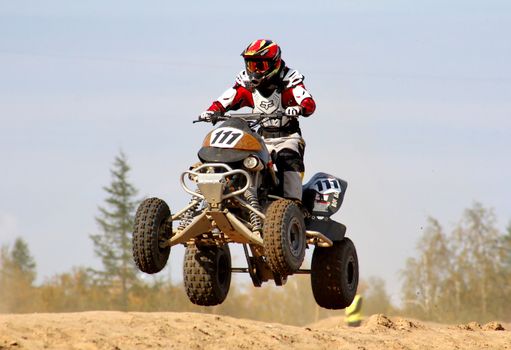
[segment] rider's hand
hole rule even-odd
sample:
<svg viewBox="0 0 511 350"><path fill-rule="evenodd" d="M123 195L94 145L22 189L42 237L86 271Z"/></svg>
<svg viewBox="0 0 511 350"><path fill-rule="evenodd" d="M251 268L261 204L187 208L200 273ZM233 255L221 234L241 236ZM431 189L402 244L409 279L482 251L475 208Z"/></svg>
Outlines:
<svg viewBox="0 0 511 350"><path fill-rule="evenodd" d="M213 111L205 111L203 112L202 112L199 119L202 120L209 122L210 122L214 125L217 123L218 119L217 114Z"/></svg>
<svg viewBox="0 0 511 350"><path fill-rule="evenodd" d="M205 111L200 114L200 119L206 121L211 121L211 117L213 116L214 112L212 111Z"/></svg>
<svg viewBox="0 0 511 350"><path fill-rule="evenodd" d="M285 114L286 116L297 117L302 114L302 107L300 106L290 106L292 107L287 107L285 110Z"/></svg>

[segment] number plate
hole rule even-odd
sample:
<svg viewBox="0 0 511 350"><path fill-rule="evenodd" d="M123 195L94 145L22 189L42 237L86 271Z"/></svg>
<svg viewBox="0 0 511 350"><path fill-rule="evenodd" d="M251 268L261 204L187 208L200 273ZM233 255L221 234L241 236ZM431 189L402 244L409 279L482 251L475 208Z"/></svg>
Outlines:
<svg viewBox="0 0 511 350"><path fill-rule="evenodd" d="M244 132L238 129L229 127L222 127L213 131L210 137L210 146L222 148L234 148L237 143L243 136Z"/></svg>

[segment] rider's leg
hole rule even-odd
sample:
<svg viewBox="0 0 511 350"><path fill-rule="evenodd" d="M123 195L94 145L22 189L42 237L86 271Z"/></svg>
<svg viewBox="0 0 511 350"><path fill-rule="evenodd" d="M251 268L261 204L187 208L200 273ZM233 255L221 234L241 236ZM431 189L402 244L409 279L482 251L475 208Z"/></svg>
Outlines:
<svg viewBox="0 0 511 350"><path fill-rule="evenodd" d="M293 150L286 148L277 153L276 162L280 183L281 181L283 192L283 196L289 199L293 199L301 201L302 197L302 180L304 172L303 151L299 153Z"/></svg>
<svg viewBox="0 0 511 350"><path fill-rule="evenodd" d="M295 133L288 136L273 138L264 138L265 143L271 154L276 154L274 161L277 168L277 172L279 179L280 195L286 198L293 199L301 201L302 195L302 181L304 170L304 164L303 159L305 147L305 142L299 133Z"/></svg>

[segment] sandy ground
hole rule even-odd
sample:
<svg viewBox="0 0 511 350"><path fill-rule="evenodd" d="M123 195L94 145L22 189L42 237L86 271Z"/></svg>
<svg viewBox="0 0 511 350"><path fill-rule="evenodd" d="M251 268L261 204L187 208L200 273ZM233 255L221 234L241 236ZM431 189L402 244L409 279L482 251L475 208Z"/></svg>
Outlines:
<svg viewBox="0 0 511 350"><path fill-rule="evenodd" d="M348 328L342 325L342 318L330 318L305 327L299 327L205 314L187 313L133 313L111 312L86 312L82 313L7 315L0 315L0 349L91 349L277 349L354 349L358 350L385 349L511 349L511 325L494 322L483 325L475 323L460 325L446 325L432 324L398 318L388 318L382 315L372 315L360 328Z"/></svg>

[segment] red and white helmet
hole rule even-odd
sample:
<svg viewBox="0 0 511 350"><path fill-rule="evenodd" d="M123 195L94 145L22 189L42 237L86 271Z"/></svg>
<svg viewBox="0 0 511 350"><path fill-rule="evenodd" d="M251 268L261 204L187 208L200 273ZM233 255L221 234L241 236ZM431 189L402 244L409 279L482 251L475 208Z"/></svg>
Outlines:
<svg viewBox="0 0 511 350"><path fill-rule="evenodd" d="M259 39L252 42L241 54L245 61L246 71L250 79L251 83L255 86L259 85L263 80L267 80L276 74L281 67L282 63L280 47L274 42L270 40Z"/></svg>

